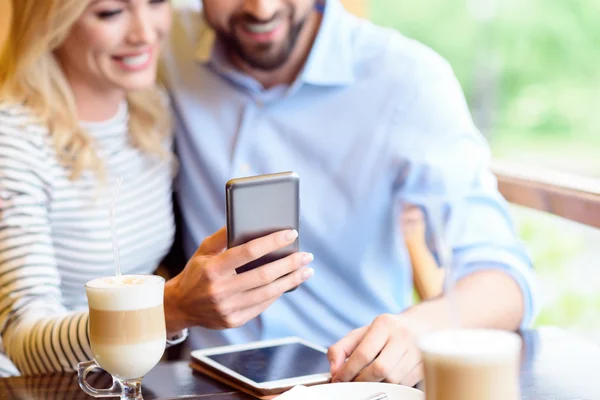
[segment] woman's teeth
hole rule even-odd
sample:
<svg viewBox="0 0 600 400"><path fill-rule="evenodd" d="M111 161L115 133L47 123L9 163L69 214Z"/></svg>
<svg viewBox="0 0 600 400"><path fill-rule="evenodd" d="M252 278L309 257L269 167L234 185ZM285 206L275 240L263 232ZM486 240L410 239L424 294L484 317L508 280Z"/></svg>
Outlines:
<svg viewBox="0 0 600 400"><path fill-rule="evenodd" d="M274 30L280 25L281 21L281 19L276 19L272 21L267 23L262 23L258 24L246 23L245 26L247 30L253 33L257 33L257 34L270 32Z"/></svg>
<svg viewBox="0 0 600 400"><path fill-rule="evenodd" d="M151 53L147 52L136 56L127 57L123 57L122 56L121 61L128 66L134 67L143 65L148 61L150 57L150 54Z"/></svg>

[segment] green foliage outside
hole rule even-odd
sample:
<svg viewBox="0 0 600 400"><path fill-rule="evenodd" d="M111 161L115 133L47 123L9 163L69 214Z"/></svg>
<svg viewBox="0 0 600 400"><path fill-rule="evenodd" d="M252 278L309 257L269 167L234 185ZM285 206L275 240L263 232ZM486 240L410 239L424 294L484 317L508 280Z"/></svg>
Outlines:
<svg viewBox="0 0 600 400"><path fill-rule="evenodd" d="M432 47L449 61L454 68L476 117L478 108L488 108L485 131L495 156L553 167L600 177L600 24L600 0L371 0L370 18L376 23L393 28ZM600 245L593 258L594 248L590 248L589 231L572 225L566 232L560 220L517 209L515 213L521 235L533 256L538 274L547 293L538 324L548 324L577 329L596 335L600 332L600 293L596 290L580 290L585 281L600 282L600 261L595 268L584 260L579 264L575 261L581 254L592 252L591 260L600 259ZM494 11L481 18L475 17L486 13L486 3ZM596 235L592 243L600 244L599 232L591 232ZM580 282L572 278L581 275Z"/></svg>

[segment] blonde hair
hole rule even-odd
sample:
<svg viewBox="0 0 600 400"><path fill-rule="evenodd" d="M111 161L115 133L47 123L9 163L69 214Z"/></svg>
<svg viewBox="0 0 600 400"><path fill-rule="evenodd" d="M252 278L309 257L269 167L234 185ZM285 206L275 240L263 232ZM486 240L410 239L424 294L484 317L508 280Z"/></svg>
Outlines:
<svg viewBox="0 0 600 400"><path fill-rule="evenodd" d="M77 179L84 170L91 170L98 178L104 179L104 168L103 163L94 150L92 138L79 124L75 99L70 86L55 56L54 52L66 38L70 30L86 9L88 2L80 0L20 0L13 3L13 17L9 40L4 49L0 49L0 98L5 102L16 104L24 104L48 127L59 162L71 170L71 179ZM163 145L165 139L170 135L171 125L165 100L157 88L158 87L127 93L127 100L129 111L129 134L132 145L147 153L156 154L163 157L168 155Z"/></svg>

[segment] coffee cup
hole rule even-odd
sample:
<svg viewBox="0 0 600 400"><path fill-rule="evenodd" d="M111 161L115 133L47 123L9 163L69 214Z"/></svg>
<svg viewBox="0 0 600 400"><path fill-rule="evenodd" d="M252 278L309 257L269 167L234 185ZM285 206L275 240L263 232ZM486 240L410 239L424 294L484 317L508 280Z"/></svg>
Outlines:
<svg viewBox="0 0 600 400"><path fill-rule="evenodd" d="M423 338L419 344L423 359L425 378L425 390L426 400L520 400L519 377L520 354L522 345L522 339L515 333L497 330L449 330L433 333Z"/></svg>
<svg viewBox="0 0 600 400"><path fill-rule="evenodd" d="M164 286L165 282L162 277L153 275L124 275L117 277L108 277L91 280L85 286L89 309L89 335L91 348L94 360L80 363L78 369L80 386L88 394L94 397L119 396L123 399L141 399L141 380L160 360L165 350L166 338L166 330L163 304ZM113 376L113 386L108 389L96 389L91 387L86 380L86 376L96 368L103 369Z"/></svg>

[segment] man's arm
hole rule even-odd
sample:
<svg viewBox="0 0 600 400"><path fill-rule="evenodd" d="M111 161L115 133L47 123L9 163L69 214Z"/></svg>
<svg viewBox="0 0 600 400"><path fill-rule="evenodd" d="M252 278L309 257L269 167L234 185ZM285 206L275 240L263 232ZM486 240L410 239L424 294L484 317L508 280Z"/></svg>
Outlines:
<svg viewBox="0 0 600 400"><path fill-rule="evenodd" d="M506 273L496 270L482 270L460 280L452 291L432 300L421 303L398 315L387 314L377 317L371 325L355 330L331 347L328 355L331 362L331 370L334 381L384 381L413 386L422 379L421 359L415 342L420 336L437 330L456 328L480 328L516 330L520 323L523 313L523 300L519 285Z"/></svg>
<svg viewBox="0 0 600 400"><path fill-rule="evenodd" d="M482 302L490 312L480 312L482 303L476 300L460 303L461 312L472 316L474 325L488 327L488 318L497 318L498 327L513 329L519 325L528 326L536 315L535 279L529 255L517 235L507 203L498 190L497 181L490 169L491 153L487 143L474 124L461 88L449 64L435 53L427 49L415 46L415 73L412 97L399 107L399 114L390 128L390 144L392 163L399 170L395 190L401 202L418 205L423 209L432 229L436 229L441 215L446 216L445 232L433 232L436 237L443 236L452 251L451 279L456 282L481 271L495 271L495 275L507 277L490 281L488 290L498 295L488 299L487 290L479 293L488 300ZM514 301L522 304L517 326L501 325L502 317L515 311ZM506 278L519 288L518 296L509 298L504 292ZM440 249L434 249L439 256Z"/></svg>
<svg viewBox="0 0 600 400"><path fill-rule="evenodd" d="M511 276L500 270L488 269L483 269L460 280L452 290L440 297L419 304L399 314L408 324L416 335L420 335L433 331L448 328L476 328L499 329L514 331L518 329L524 313L524 304L522 292L518 284Z"/></svg>
<svg viewBox="0 0 600 400"><path fill-rule="evenodd" d="M390 144L392 164L399 171L395 189L399 203L410 203L421 206L429 219L445 210L449 216L448 231L443 233L452 248L452 280L457 282L453 290L439 298L420 304L397 315L378 316L371 325L353 331L330 349L329 354L334 381L386 381L414 386L422 377L420 354L416 345L417 339L428 332L458 326L470 328L493 328L513 330L532 321L535 315L531 262L524 248L517 238L506 202L498 192L496 181L489 169L490 155L488 146L473 124L461 89L449 65L431 51L415 46L415 72L412 96L403 95L399 109L390 130Z"/></svg>

